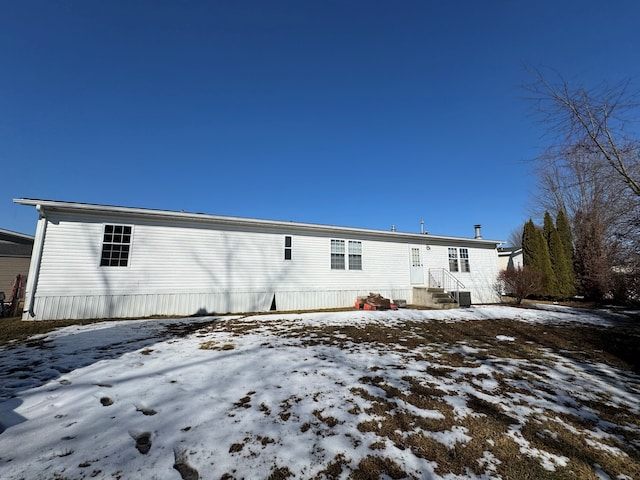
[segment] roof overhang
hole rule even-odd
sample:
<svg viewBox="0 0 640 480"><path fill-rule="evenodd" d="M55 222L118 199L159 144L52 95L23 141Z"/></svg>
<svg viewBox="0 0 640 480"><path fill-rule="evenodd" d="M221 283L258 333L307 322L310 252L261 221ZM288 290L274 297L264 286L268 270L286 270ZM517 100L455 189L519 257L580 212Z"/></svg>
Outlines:
<svg viewBox="0 0 640 480"><path fill-rule="evenodd" d="M520 247L515 247L511 248L502 248L498 250L498 255L501 256L513 256L518 255L522 253L522 248Z"/></svg>
<svg viewBox="0 0 640 480"><path fill-rule="evenodd" d="M504 241L470 238L441 236L426 234L397 232L349 227L293 222L236 217L178 211L173 211L117 206L70 202L22 198L12 200L18 204L36 207L42 216L55 212L66 212L95 215L115 215L131 218L167 220L183 223L190 223L194 222L233 228L263 228L285 231L372 238L390 241L404 240L418 244L470 244L479 246L495 248Z"/></svg>
<svg viewBox="0 0 640 480"><path fill-rule="evenodd" d="M0 240L8 241L16 243L25 244L33 244L34 240L34 236L17 232L12 231L0 228Z"/></svg>

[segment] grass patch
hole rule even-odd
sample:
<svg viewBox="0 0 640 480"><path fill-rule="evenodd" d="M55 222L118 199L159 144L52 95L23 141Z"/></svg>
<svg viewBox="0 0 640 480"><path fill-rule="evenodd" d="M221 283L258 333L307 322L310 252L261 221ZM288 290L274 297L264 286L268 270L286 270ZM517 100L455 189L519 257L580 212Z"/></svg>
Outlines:
<svg viewBox="0 0 640 480"><path fill-rule="evenodd" d="M225 343L221 344L214 340L207 340L209 341L202 342L199 347L200 349L205 350L227 351L236 349L234 343Z"/></svg>
<svg viewBox="0 0 640 480"><path fill-rule="evenodd" d="M62 327L74 325L86 325L100 322L105 320L66 320L44 321L24 321L19 317L13 317L9 318L0 318L0 345L5 345L13 342L25 340L29 337L36 335L45 334Z"/></svg>

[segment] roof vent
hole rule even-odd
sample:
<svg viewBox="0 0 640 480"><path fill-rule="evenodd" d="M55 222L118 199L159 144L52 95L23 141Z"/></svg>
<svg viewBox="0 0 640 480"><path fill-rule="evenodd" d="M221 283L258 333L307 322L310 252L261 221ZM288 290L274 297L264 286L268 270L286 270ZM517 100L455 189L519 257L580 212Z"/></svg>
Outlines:
<svg viewBox="0 0 640 480"><path fill-rule="evenodd" d="M475 234L474 238L477 239L482 239L481 230L481 226L480 224L476 224L475 226L474 224Z"/></svg>

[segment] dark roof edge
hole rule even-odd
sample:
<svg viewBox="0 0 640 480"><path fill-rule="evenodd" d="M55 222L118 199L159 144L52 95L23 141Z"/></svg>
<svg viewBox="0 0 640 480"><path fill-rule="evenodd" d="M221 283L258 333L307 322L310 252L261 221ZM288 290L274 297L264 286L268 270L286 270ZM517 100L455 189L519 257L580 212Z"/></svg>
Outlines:
<svg viewBox="0 0 640 480"><path fill-rule="evenodd" d="M34 236L13 231L5 229L0 228L0 239L13 240L17 241L19 243L33 243L34 239Z"/></svg>

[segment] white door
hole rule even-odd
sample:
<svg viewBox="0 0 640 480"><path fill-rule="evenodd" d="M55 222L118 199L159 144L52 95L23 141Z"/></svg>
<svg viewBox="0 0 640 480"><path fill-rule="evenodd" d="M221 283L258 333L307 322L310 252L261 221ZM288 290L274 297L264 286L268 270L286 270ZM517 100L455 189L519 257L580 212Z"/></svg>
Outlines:
<svg viewBox="0 0 640 480"><path fill-rule="evenodd" d="M421 285L424 284L423 259L422 260L421 248L418 246L411 246L410 251L410 268L411 284Z"/></svg>

